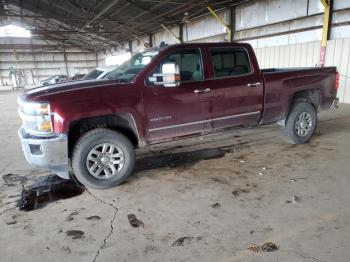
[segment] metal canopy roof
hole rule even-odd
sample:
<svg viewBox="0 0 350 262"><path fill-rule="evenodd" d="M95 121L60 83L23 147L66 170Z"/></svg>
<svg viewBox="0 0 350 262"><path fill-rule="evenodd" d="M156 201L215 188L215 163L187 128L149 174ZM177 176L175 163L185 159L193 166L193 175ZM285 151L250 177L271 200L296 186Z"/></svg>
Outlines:
<svg viewBox="0 0 350 262"><path fill-rule="evenodd" d="M217 10L246 1L238 0L222 0L218 1L186 0L107 0L61 0L57 1L45 0L0 0L0 20L3 23L19 25L31 31L34 39L43 39L50 45L58 47L77 47L88 50L95 51L102 50L112 46L118 45L124 42L161 29L161 24L168 26L172 26L201 15L209 13L206 8L209 5Z"/></svg>

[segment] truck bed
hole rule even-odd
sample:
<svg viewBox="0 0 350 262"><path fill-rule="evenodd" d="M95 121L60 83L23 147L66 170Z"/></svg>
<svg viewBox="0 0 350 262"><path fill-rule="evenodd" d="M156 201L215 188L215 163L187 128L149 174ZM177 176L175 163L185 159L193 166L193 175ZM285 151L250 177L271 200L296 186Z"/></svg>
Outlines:
<svg viewBox="0 0 350 262"><path fill-rule="evenodd" d="M316 91L319 101L319 106L316 110L325 110L330 108L336 96L337 91L335 86L336 76L336 67L299 67L297 68L270 68L261 70L262 78L264 82L264 110L261 122L263 124L272 123L283 119L288 115L288 111L295 95L299 92L307 92L310 90Z"/></svg>
<svg viewBox="0 0 350 262"><path fill-rule="evenodd" d="M290 72L295 72L308 70L312 71L317 70L321 69L320 70L329 68L333 68L331 67L322 67L324 68L318 67L291 67L289 68L271 68L261 69L261 72L264 74L273 73Z"/></svg>

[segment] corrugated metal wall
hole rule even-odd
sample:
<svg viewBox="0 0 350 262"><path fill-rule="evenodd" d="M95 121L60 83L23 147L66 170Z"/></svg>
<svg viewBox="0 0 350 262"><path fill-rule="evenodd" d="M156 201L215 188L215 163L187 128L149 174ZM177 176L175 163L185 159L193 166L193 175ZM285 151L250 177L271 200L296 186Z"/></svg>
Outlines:
<svg viewBox="0 0 350 262"><path fill-rule="evenodd" d="M303 67L308 66L312 67L319 63L320 45L320 41L300 44L279 46L274 47L256 48L255 51L261 68L282 67ZM338 96L343 103L350 103L350 38L345 38L343 39L330 40L327 45L326 62L326 66L337 66L338 72L341 74L340 79L340 87L338 92Z"/></svg>
<svg viewBox="0 0 350 262"><path fill-rule="evenodd" d="M11 79L9 75L9 68L11 67L16 70L21 70L25 74L27 87L33 85L41 80L48 78L50 76L57 74L62 74L72 76L78 73L87 73L97 66L96 55L95 53L78 50L66 50L65 54L66 59L63 52L55 51L46 51L20 50L0 50L0 85L4 86L11 85Z"/></svg>
<svg viewBox="0 0 350 262"><path fill-rule="evenodd" d="M0 38L0 44L9 45L13 45L17 44L27 46L24 48L4 48L0 49L0 86L9 86L13 84L10 75L10 67L15 70L19 70L23 72L25 77L26 86L29 87L53 75L62 74L72 76L78 73L85 74L97 66L96 54L94 52L83 50L73 47L62 50L63 49L58 50L48 47L44 48L35 46L48 44L44 41L39 39L23 38Z"/></svg>

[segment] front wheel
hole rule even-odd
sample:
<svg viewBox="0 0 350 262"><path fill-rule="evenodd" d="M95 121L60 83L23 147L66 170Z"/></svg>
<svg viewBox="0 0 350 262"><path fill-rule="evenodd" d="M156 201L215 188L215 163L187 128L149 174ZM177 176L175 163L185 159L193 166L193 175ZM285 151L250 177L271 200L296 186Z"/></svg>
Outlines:
<svg viewBox="0 0 350 262"><path fill-rule="evenodd" d="M134 148L129 139L119 132L104 128L98 128L88 132L81 137L74 147L72 158L72 168L76 179L85 186L98 189L108 188L119 185L125 181L131 173L134 167L135 161L135 157Z"/></svg>
<svg viewBox="0 0 350 262"><path fill-rule="evenodd" d="M295 144L302 144L308 142L312 136L316 128L317 122L317 113L315 109L311 104L303 102L304 103L297 103L292 106L285 125L282 129L282 131L286 138L288 142Z"/></svg>

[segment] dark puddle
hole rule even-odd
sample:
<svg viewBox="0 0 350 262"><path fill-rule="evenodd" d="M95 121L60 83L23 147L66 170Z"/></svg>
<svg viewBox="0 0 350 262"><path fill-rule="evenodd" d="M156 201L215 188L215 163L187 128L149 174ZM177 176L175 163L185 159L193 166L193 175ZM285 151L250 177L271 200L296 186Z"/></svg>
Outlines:
<svg viewBox="0 0 350 262"><path fill-rule="evenodd" d="M217 208L221 207L221 204L217 202L217 203L212 204L211 207L213 208Z"/></svg>
<svg viewBox="0 0 350 262"><path fill-rule="evenodd" d="M279 247L275 244L271 242L267 242L260 246L256 245L255 245L248 248L248 250L252 251L253 252L273 252L279 250Z"/></svg>
<svg viewBox="0 0 350 262"><path fill-rule="evenodd" d="M171 244L171 246L182 246L186 245L191 244L191 242L194 240L199 241L203 238L202 237L198 237L184 236L186 237L181 237L176 240L176 241Z"/></svg>
<svg viewBox="0 0 350 262"><path fill-rule="evenodd" d="M228 146L216 148L203 149L194 151L187 152L173 153L153 155L148 157L142 158L138 160L135 166L135 172L138 172L153 169L168 167L177 167L189 164L193 164L202 160L206 160L222 158L228 153L234 152L234 147L238 145L234 145ZM244 142L237 144L240 145L246 144L248 142Z"/></svg>
<svg viewBox="0 0 350 262"><path fill-rule="evenodd" d="M134 214L129 214L128 217L129 222L131 226L135 228L140 227L144 227L144 223L141 220L137 219L136 215Z"/></svg>
<svg viewBox="0 0 350 262"><path fill-rule="evenodd" d="M86 218L86 220L93 221L97 221L101 219L101 218L102 217L98 216L94 215L96 216L91 216Z"/></svg>
<svg viewBox="0 0 350 262"><path fill-rule="evenodd" d="M67 233L66 234L67 236L72 238L73 239L78 239L85 238L84 234L85 236L85 233L83 231L79 230L69 230L65 232Z"/></svg>
<svg viewBox="0 0 350 262"><path fill-rule="evenodd" d="M41 177L33 184L27 187L23 187L21 197L17 204L17 205L21 211L30 211L42 208L50 203L58 200L71 198L79 195L83 193L85 189L83 186L77 184L72 180L68 180L62 179L55 175L51 175L47 176Z"/></svg>

